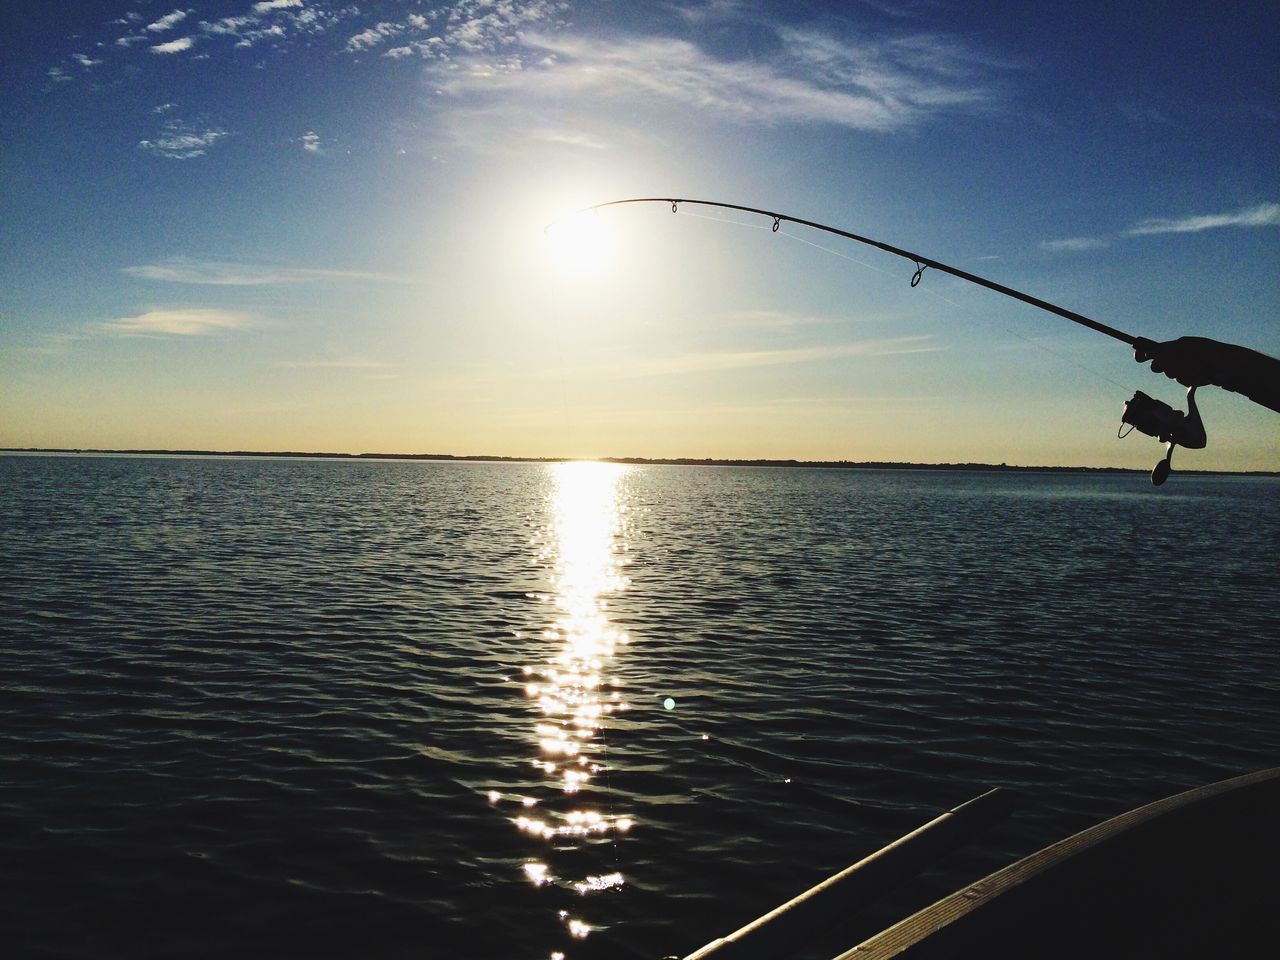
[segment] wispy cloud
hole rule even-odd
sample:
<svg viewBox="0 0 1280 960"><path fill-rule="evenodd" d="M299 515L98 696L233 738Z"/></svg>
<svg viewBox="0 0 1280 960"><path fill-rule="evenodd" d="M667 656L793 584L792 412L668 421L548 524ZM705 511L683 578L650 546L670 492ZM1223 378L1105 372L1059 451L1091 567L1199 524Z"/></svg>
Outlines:
<svg viewBox="0 0 1280 960"><path fill-rule="evenodd" d="M636 96L757 124L824 123L852 128L885 131L916 125L940 113L992 109L1006 99L999 72L1006 67L966 41L933 33L847 34L772 25L752 14L753 25L772 34L756 55L745 59L721 56L677 36L588 37L563 30L568 5L561 0L468 0L373 22L354 4L309 4L301 0L261 0L245 4L244 13L199 23L199 31L148 47L154 54L175 55L220 37L234 38L236 47L326 32L343 23L356 29L339 42L348 53L378 52L393 60L418 55L434 63L436 87L456 95L517 94L521 98L593 97L600 103ZM142 27L134 22L119 43L132 45L140 35L163 33L190 22L190 9L176 8ZM734 4L712 3L703 12L740 19L748 15ZM589 140L554 139L569 145L598 148L598 142Z"/></svg>
<svg viewBox="0 0 1280 960"><path fill-rule="evenodd" d="M930 394L908 395L884 395L866 394L862 395L823 395L792 397L773 397L752 403L725 403L712 406L706 409L719 413L761 415L775 414L782 410L804 407L816 407L825 412L838 407L871 407L879 411L891 406L905 405L909 406L944 399Z"/></svg>
<svg viewBox="0 0 1280 960"><path fill-rule="evenodd" d="M446 59L452 50L475 56L518 43L520 30L535 24L555 24L553 14L568 8L564 0L463 0L397 16L394 5L380 4L376 20L360 4L338 0L259 0L247 3L240 13L197 22L197 29L191 30L195 8L177 8L150 21L136 11L108 21L112 27L124 31L97 44L101 48L125 51L137 44L145 44L157 55L181 53L206 40L232 40L235 48L251 47L263 43L273 44L280 53L291 48L283 42L299 37L314 38L347 26L345 39L338 39L339 47L356 54L377 48L395 36L404 39L384 55L393 59L419 55ZM151 41L164 34L185 27L190 35L153 45ZM218 48L210 44L206 56L216 55Z"/></svg>
<svg viewBox="0 0 1280 960"><path fill-rule="evenodd" d="M167 55L183 52L192 48L194 42L192 37L188 36L163 43L151 46L150 49L152 53Z"/></svg>
<svg viewBox="0 0 1280 960"><path fill-rule="evenodd" d="M204 33L219 36L241 36L244 31L251 29L262 22L260 17L252 15L224 17L216 21L200 21L199 26Z"/></svg>
<svg viewBox="0 0 1280 960"><path fill-rule="evenodd" d="M199 336L222 331L239 329L248 325L252 319L245 313L218 309L198 308L152 310L133 317L126 317L104 322L100 326L101 330L108 333L129 336Z"/></svg>
<svg viewBox="0 0 1280 960"><path fill-rule="evenodd" d="M87 69L101 65L104 61L100 59L94 59L82 53L73 53L72 58L82 66Z"/></svg>
<svg viewBox="0 0 1280 960"><path fill-rule="evenodd" d="M285 369L340 369L363 370L384 370L395 366L388 363L359 358L343 358L339 359L322 359L277 361L271 364L275 367Z"/></svg>
<svg viewBox="0 0 1280 960"><path fill-rule="evenodd" d="M578 132L546 129L533 130L531 134L534 139L545 142L596 150L605 149L607 145L600 140L588 134Z"/></svg>
<svg viewBox="0 0 1280 960"><path fill-rule="evenodd" d="M303 150L310 153L317 154L322 152L320 136L313 131L307 131L300 139Z"/></svg>
<svg viewBox="0 0 1280 960"><path fill-rule="evenodd" d="M824 123L858 129L886 131L911 126L941 112L987 109L1002 101L1001 87L990 78L996 65L958 41L930 35L878 39L846 39L810 30L778 29L779 51L770 57L734 60L717 57L682 39L663 37L599 40L559 34L523 38L531 54L515 64L476 57L437 72L440 88L455 94L496 90L558 97L591 95L605 99L639 95L742 121L766 124Z"/></svg>
<svg viewBox="0 0 1280 960"><path fill-rule="evenodd" d="M739 310L724 315L725 321L735 329L746 328L785 329L830 324L837 321L834 317L784 311L759 309L761 310Z"/></svg>
<svg viewBox="0 0 1280 960"><path fill-rule="evenodd" d="M160 134L154 140L146 139L139 141L139 149L170 159L184 160L203 156L211 146L226 136L227 132L219 128L198 129L176 120L165 124Z"/></svg>
<svg viewBox="0 0 1280 960"><path fill-rule="evenodd" d="M1040 242L1040 249L1053 252L1077 252L1109 247L1115 239L1144 236L1201 232L1207 230L1234 227L1248 228L1280 226L1280 203L1266 202L1232 212L1196 215L1177 218L1150 218L1140 221L1123 231L1117 236L1083 236Z"/></svg>
<svg viewBox="0 0 1280 960"><path fill-rule="evenodd" d="M217 261L204 261L181 258L174 258L160 263L124 267L122 272L138 279L192 285L237 286L276 286L327 281L345 281L412 284L423 281L398 275L375 272L240 264Z"/></svg>
<svg viewBox="0 0 1280 960"><path fill-rule="evenodd" d="M172 12L162 17L147 25L146 30L152 32L163 32L171 29L187 17L187 12L180 9L176 9Z"/></svg>
<svg viewBox="0 0 1280 960"><path fill-rule="evenodd" d="M1139 236L1178 233L1188 233L1228 227L1259 227L1280 225L1280 203L1263 203L1255 206L1227 213L1196 215L1179 218L1150 218L1137 223L1125 232L1130 236Z"/></svg>
<svg viewBox="0 0 1280 960"><path fill-rule="evenodd" d="M888 131L915 127L941 115L998 109L1006 100L1008 66L969 41L932 32L855 33L779 26L750 4L714 1L699 6L700 16L749 25L761 35L750 57L729 56L682 37L695 35L676 7L668 23L681 35L587 36L573 29L565 0L465 0L394 13L395 6L304 0L243 0L240 13L196 22L194 9L178 8L151 20L133 15L112 22L125 33L98 45L123 58L140 42L153 54L172 56L193 52L215 57L233 47L268 46L282 53L299 47L288 41L328 34L331 47L368 58L369 66L417 56L429 62L445 129L460 128L488 109L494 126L512 132L497 114L524 118L520 125L534 139L586 149L602 149L604 139L571 130L529 129L531 112L543 103L575 99L587 111L640 103L685 108L693 113L760 125L826 124L861 130ZM180 30L187 34L160 43L150 41Z"/></svg>
<svg viewBox="0 0 1280 960"><path fill-rule="evenodd" d="M234 38L236 48L248 48L263 42L279 41L298 35L314 37L325 33L337 25L358 15L359 9L354 5L329 9L305 5L299 0L266 0L255 4L245 14L225 17L214 21L201 21L199 27L204 34L214 37Z"/></svg>
<svg viewBox="0 0 1280 960"><path fill-rule="evenodd" d="M1111 246L1111 240L1105 237L1092 237L1082 236L1040 242L1040 248L1047 251L1056 252L1079 252L1103 248Z"/></svg>
<svg viewBox="0 0 1280 960"><path fill-rule="evenodd" d="M805 363L856 356L881 356L911 353L936 352L939 348L926 344L930 337L923 335L865 341L829 346L802 347L756 351L719 351L688 353L670 357L621 364L610 368L610 374L625 377L662 376Z"/></svg>
<svg viewBox="0 0 1280 960"><path fill-rule="evenodd" d="M380 22L348 39L346 49L353 52L362 51L380 44L386 39L399 33L404 29L401 25L389 22Z"/></svg>
<svg viewBox="0 0 1280 960"><path fill-rule="evenodd" d="M446 63L458 58L469 61L499 59L507 65L519 65L519 58L512 59L514 48L520 44L524 31L535 27L546 28L560 25L559 17L569 6L562 0L462 0L448 8L429 11L430 16L410 12L403 24L383 22L353 37L348 45L350 51L378 44L385 37L404 35L404 42L384 53L384 57L400 59L417 54L428 59ZM476 62L465 64L467 70L481 69Z"/></svg>

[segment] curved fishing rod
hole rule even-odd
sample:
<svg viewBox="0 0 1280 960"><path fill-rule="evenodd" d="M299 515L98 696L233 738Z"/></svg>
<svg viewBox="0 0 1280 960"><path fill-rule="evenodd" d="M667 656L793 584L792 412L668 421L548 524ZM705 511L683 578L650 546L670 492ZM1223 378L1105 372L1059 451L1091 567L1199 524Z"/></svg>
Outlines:
<svg viewBox="0 0 1280 960"><path fill-rule="evenodd" d="M764 216L773 219L773 231L777 232L782 222L788 222L818 230L868 245L913 262L917 269L911 280L911 287L917 287L926 268L932 268L1013 298L1104 334L1138 348L1150 342L1075 312L1014 289L941 262L883 242L821 223L777 212L735 204L697 199L648 197L618 200L592 205L577 212L584 213L612 206L641 203L667 203L675 214L680 204L692 204L739 211Z"/></svg>
<svg viewBox="0 0 1280 960"><path fill-rule="evenodd" d="M744 212L773 219L772 230L776 233L783 222L793 223L874 247L912 262L916 268L910 282L912 288L919 284L925 269L931 268L994 291L1101 333L1132 346L1139 361L1150 360L1157 345L1149 339L1135 336L1073 311L988 279L893 245L828 225L778 212L737 204L689 198L645 197L610 201L585 207L577 213L593 212L607 207L643 203L664 203L670 205L672 213L678 213L680 204L690 204ZM1192 448L1203 448L1206 443L1205 431L1194 401L1194 386L1188 392L1189 411L1185 414L1139 391L1124 406L1122 414L1122 430L1125 424L1167 444L1165 457L1152 472L1152 483L1161 485L1170 473L1173 448L1179 444Z"/></svg>

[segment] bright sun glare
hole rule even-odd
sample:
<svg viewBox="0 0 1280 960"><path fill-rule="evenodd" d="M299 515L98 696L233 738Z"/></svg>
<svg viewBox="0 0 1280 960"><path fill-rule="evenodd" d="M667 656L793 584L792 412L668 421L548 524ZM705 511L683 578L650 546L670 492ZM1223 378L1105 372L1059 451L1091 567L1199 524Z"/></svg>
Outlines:
<svg viewBox="0 0 1280 960"><path fill-rule="evenodd" d="M592 273L601 270L610 260L612 249L610 238L599 216L589 211L574 214L558 220L546 229L547 246L550 257L561 270L574 273Z"/></svg>

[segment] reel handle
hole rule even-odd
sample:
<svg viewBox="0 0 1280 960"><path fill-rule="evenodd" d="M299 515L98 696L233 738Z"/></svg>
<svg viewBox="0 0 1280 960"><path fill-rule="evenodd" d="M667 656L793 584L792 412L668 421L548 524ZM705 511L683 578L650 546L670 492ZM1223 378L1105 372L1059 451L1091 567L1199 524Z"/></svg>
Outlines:
<svg viewBox="0 0 1280 960"><path fill-rule="evenodd" d="M1205 447L1207 438L1195 400L1196 386L1191 386L1187 392L1188 412L1183 421L1182 428L1175 437L1170 437L1167 441L1166 457L1155 465L1151 474L1152 485L1159 486L1166 481L1172 469L1171 462L1175 446L1180 444L1192 449L1201 449Z"/></svg>

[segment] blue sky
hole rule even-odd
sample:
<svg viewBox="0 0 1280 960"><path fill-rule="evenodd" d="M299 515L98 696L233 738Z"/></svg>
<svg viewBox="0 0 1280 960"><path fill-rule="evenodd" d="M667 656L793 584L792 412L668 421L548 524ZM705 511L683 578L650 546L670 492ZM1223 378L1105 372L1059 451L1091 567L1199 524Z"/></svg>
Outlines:
<svg viewBox="0 0 1280 960"><path fill-rule="evenodd" d="M327 2L238 0L232 3L76 3L5 10L0 212L0 445L926 460L1150 466L1160 452L1152 440L1113 438L1121 403L1139 388L1180 406L1180 389L1134 364L1125 346L972 286L931 274L913 291L910 265L864 247L747 218L630 207L599 215L587 240L556 253L541 228L566 210L635 194L703 197L777 209L880 238L1000 281L1145 337L1207 334L1280 355L1280 104L1274 67L1280 21L1273 5L913 3ZM1280 469L1280 420L1233 394L1201 390L1210 447L1178 455L1182 466Z"/></svg>

